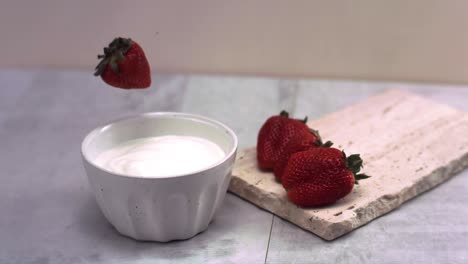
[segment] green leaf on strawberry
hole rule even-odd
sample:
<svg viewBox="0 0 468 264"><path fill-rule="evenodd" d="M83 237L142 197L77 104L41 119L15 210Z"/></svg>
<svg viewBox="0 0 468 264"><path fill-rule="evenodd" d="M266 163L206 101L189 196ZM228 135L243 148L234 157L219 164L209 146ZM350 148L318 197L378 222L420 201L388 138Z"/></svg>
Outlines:
<svg viewBox="0 0 468 264"><path fill-rule="evenodd" d="M108 47L104 47L104 55L98 55L99 62L95 69L94 76L101 76L102 80L108 84L115 87L125 89L141 89L149 87L151 84L150 66L142 49L139 44L129 38L124 38L118 37L111 42Z"/></svg>

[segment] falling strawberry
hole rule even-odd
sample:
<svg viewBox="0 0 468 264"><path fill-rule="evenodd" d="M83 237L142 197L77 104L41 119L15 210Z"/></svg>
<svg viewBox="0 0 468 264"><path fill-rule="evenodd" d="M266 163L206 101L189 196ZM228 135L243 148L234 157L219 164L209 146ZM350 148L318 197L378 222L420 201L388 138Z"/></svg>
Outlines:
<svg viewBox="0 0 468 264"><path fill-rule="evenodd" d="M290 156L294 153L307 150L311 148L322 147L330 147L333 143L330 141L323 143L318 131L311 129L309 129L310 132L303 134L298 134L294 136L290 139L282 150L279 154L279 157L273 167L276 179L280 182L284 171L288 163Z"/></svg>
<svg viewBox="0 0 468 264"><path fill-rule="evenodd" d="M108 47L104 48L104 55L98 55L98 59L101 59L95 70L94 76L101 76L103 81L112 86L124 89L141 89L149 87L151 84L151 77L149 64L143 51L139 44L129 38L124 38L118 37L111 42Z"/></svg>
<svg viewBox="0 0 468 264"><path fill-rule="evenodd" d="M260 169L273 169L274 165L277 161L283 148L292 137L296 135L304 135L308 133L308 127L305 125L306 119L300 121L295 119L289 118L289 114L285 111L281 111L280 115L272 116L264 123L259 132L257 143L257 158Z"/></svg>
<svg viewBox="0 0 468 264"><path fill-rule="evenodd" d="M345 153L335 148L311 148L311 149L293 154L290 158L284 172L282 179L282 183L287 192L288 199L299 206L306 207L321 206L331 204L344 197L352 191L354 184L358 184L358 180L369 178L369 176L362 174L358 174L361 168L363 162L359 154L350 155L348 158Z"/></svg>

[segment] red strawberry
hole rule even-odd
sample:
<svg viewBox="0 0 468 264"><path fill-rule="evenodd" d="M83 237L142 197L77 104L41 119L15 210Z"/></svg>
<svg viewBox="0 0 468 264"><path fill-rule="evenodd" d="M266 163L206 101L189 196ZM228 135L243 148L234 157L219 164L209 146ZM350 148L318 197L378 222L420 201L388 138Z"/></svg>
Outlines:
<svg viewBox="0 0 468 264"><path fill-rule="evenodd" d="M276 178L280 183L285 168L286 168L289 159L291 155L297 152L308 150L308 149L318 147L330 147L333 143L329 141L323 143L318 131L309 128L310 132L305 134L298 134L292 137L281 152L277 161L274 165L274 173Z"/></svg>
<svg viewBox="0 0 468 264"><path fill-rule="evenodd" d="M352 191L354 184L357 184L358 180L369 178L364 174L358 174L362 166L363 161L358 153L347 157L344 152L334 148L313 148L306 151L299 152L292 155L284 172L282 179L282 183L287 192L289 200L298 205L304 207L319 206L331 204L344 197Z"/></svg>
<svg viewBox="0 0 468 264"><path fill-rule="evenodd" d="M98 55L98 59L102 59L96 67L94 75L97 76L101 76L103 81L112 86L125 89L141 89L149 87L151 84L151 77L149 64L141 47L134 41L129 38L127 39L119 37L114 39L109 45L109 47L104 48L104 55Z"/></svg>
<svg viewBox="0 0 468 264"><path fill-rule="evenodd" d="M257 143L257 158L260 169L273 169L274 165L277 161L283 148L292 137L297 134L304 135L309 132L305 123L307 119L301 121L289 118L289 114L285 111L281 111L280 115L270 117L263 125L259 131Z"/></svg>

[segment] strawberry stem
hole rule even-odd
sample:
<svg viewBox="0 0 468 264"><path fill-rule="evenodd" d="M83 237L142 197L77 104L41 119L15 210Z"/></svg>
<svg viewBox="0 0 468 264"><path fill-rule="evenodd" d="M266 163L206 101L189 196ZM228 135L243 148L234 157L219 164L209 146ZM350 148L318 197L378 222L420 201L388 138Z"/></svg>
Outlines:
<svg viewBox="0 0 468 264"><path fill-rule="evenodd" d="M333 144L334 143L330 141L326 141L324 144L318 130L315 130L311 128L309 128L310 133L311 133L316 136L318 140L315 143L315 145L319 147L323 147L327 148L332 146Z"/></svg>
<svg viewBox="0 0 468 264"><path fill-rule="evenodd" d="M119 74L119 70L118 66L117 61L121 61L125 60L124 54L129 50L132 44L132 40L129 38L124 38L118 37L113 40L108 46L103 49L105 55L98 55L97 58L101 60L96 67L94 75L99 77L103 73L109 63L112 70L115 74Z"/></svg>
<svg viewBox="0 0 468 264"><path fill-rule="evenodd" d="M314 144L319 147L328 148L332 146L333 144L334 143L330 141L326 141L324 144L321 139L318 139Z"/></svg>
<svg viewBox="0 0 468 264"><path fill-rule="evenodd" d="M304 116L306 117L303 119L296 119L296 120L301 122L305 124L306 124L308 120L308 116Z"/></svg>
<svg viewBox="0 0 468 264"><path fill-rule="evenodd" d="M330 141L326 141L324 144L318 130L315 130L311 128L309 128L309 131L316 136L318 140L314 144L320 147L331 147L333 144L334 143ZM289 114L287 111L283 110L282 110L279 115L286 118L289 118ZM306 124L308 120L308 118L306 115L304 119L293 119L300 122Z"/></svg>
<svg viewBox="0 0 468 264"><path fill-rule="evenodd" d="M283 110L282 110L279 115L286 118L289 118L289 113L287 111ZM308 120L308 118L306 115L304 119L293 119L296 120L302 123L306 124Z"/></svg>
<svg viewBox="0 0 468 264"><path fill-rule="evenodd" d="M289 113L287 111L283 110L282 110L279 115L286 118L289 118Z"/></svg>
<svg viewBox="0 0 468 264"><path fill-rule="evenodd" d="M346 155L344 151L342 151L343 156L345 160L346 167L353 173L355 180L355 184L359 184L358 181L360 180L369 178L370 176L367 175L362 173L358 174L361 169L362 167L363 169L363 161L360 156L360 154L353 154L348 157Z"/></svg>

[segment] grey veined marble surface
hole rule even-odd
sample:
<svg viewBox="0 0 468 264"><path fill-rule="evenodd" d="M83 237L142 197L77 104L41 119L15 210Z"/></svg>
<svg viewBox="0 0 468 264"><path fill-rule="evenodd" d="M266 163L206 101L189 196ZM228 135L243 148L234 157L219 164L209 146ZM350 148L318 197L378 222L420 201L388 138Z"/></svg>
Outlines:
<svg viewBox="0 0 468 264"><path fill-rule="evenodd" d="M241 77L171 75L154 75L152 89L137 91L126 91L109 88L89 72L49 70L26 70L2 69L0 76L0 263L42 264L95 263L323 263L468 263L468 171L463 172L435 189L416 198L394 211L335 241L327 242L260 209L231 194L227 195L223 205L207 231L189 240L167 243L141 243L119 235L107 222L99 210L90 192L82 165L79 151L82 137L93 128L116 118L147 111L180 111L201 114L220 120L233 128L239 137L241 147L255 145L257 129L267 117L285 109L300 117L316 118L358 101L387 88L398 88L409 90L468 112L468 87L464 86L347 81L305 80ZM450 139L441 138L441 144L450 144Z"/></svg>

